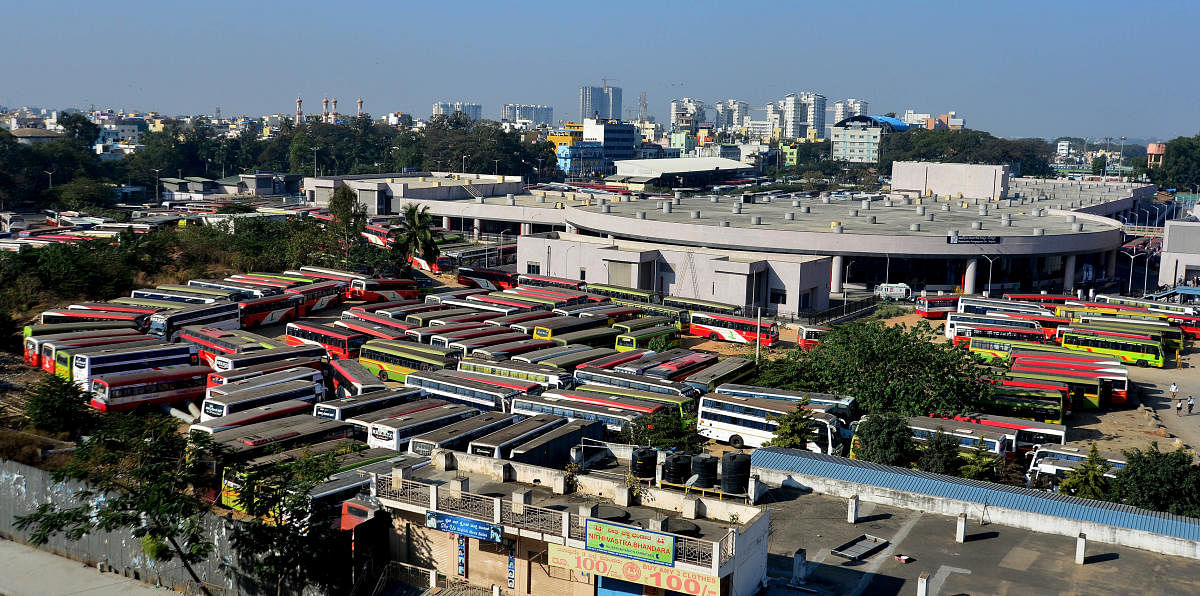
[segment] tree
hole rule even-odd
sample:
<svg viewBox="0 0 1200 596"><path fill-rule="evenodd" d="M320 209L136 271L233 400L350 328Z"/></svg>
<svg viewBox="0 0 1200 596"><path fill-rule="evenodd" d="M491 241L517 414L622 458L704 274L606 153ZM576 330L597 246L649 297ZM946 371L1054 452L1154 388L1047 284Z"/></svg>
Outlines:
<svg viewBox="0 0 1200 596"><path fill-rule="evenodd" d="M1060 493L1087 499L1106 500L1110 489L1110 479L1104 475L1110 471L1111 466L1105 458L1101 456L1095 443L1092 443L1087 458L1076 468L1067 472L1059 485Z"/></svg>
<svg viewBox="0 0 1200 596"><path fill-rule="evenodd" d="M655 352L661 352L671 348L670 344L666 336L659 336L651 339L647 344L646 349Z"/></svg>
<svg viewBox="0 0 1200 596"><path fill-rule="evenodd" d="M1106 171L1107 165L1107 157L1094 157L1091 162L1091 173L1095 175L1101 175Z"/></svg>
<svg viewBox="0 0 1200 596"><path fill-rule="evenodd" d="M366 225L366 208L359 203L354 191L347 185L341 184L334 192L329 202L328 208L333 220L327 224L327 231L330 236L333 247L342 260L344 265L348 264L350 255L354 247L365 241L361 235Z"/></svg>
<svg viewBox="0 0 1200 596"><path fill-rule="evenodd" d="M402 209L403 220L392 233L392 243L390 261L397 270L408 270L410 256L418 256L428 262L435 260L440 255L440 249L432 231L433 217L429 212L429 207L407 202Z"/></svg>
<svg viewBox="0 0 1200 596"><path fill-rule="evenodd" d="M947 343L935 343L936 332L924 321L912 327L890 326L878 321L852 323L835 327L825 334L819 347L810 351L794 350L785 357L763 363L755 384L792 390L813 391L854 396L858 404L868 413L894 412L905 415L952 414L963 413L988 390L987 379L989 374L970 352Z"/></svg>
<svg viewBox="0 0 1200 596"><path fill-rule="evenodd" d="M1192 456L1183 450L1162 453L1154 441L1148 450L1133 449L1125 452L1126 466L1118 472L1111 484L1110 498L1114 501L1136 507L1188 516L1200 516L1200 468L1192 464Z"/></svg>
<svg viewBox="0 0 1200 596"><path fill-rule="evenodd" d="M855 457L862 460L887 465L908 467L912 461L915 450L911 431L905 418L895 413L884 413L866 417L857 426L854 439L855 443L854 447Z"/></svg>
<svg viewBox="0 0 1200 596"><path fill-rule="evenodd" d="M328 479L339 468L333 452L318 455L306 454L293 461L277 464L265 470L256 470L253 482L245 482L238 497L239 504L253 519L235 526L230 539L237 552L239 577L251 593L301 594L307 586L330 584L332 579L330 559L336 557L328 509L314 509L310 493L312 489Z"/></svg>
<svg viewBox="0 0 1200 596"><path fill-rule="evenodd" d="M958 449L958 442L954 437L943 432L939 427L933 437L929 439L921 449L917 462L917 468L922 471L957 476L961 465Z"/></svg>
<svg viewBox="0 0 1200 596"><path fill-rule="evenodd" d="M46 431L77 436L86 430L91 419L89 405L92 393L83 391L72 381L56 375L44 375L40 381L29 389L23 412L33 427Z"/></svg>
<svg viewBox="0 0 1200 596"><path fill-rule="evenodd" d="M961 465L958 472L960 476L973 480L988 481L996 481L1000 479L1003 463L1001 459L990 452L985 447L982 441L976 443L975 448L968 454L966 459Z"/></svg>
<svg viewBox="0 0 1200 596"><path fill-rule="evenodd" d="M62 534L72 541L95 532L127 530L142 541L148 553L160 561L179 560L198 586L204 585L192 566L208 557L213 547L202 523L210 505L191 488L204 477L203 461L212 457L211 442L202 437L191 439L180 431L176 418L159 414L109 414L88 439L82 442L66 466L52 473L55 481L76 480L87 486L72 495L77 504L69 507L51 503L42 504L29 514L16 517L16 527L24 531L33 530L29 540L38 545L44 544L53 536Z"/></svg>
<svg viewBox="0 0 1200 596"><path fill-rule="evenodd" d="M58 123L64 130L65 136L78 146L90 150L99 138L100 126L90 121L87 117L77 113L62 114L58 119Z"/></svg>
<svg viewBox="0 0 1200 596"><path fill-rule="evenodd" d="M677 410L642 417L628 424L618 434L618 442L654 447L658 449L675 449L685 453L698 453L706 440L695 431L694 420L684 420Z"/></svg>
<svg viewBox="0 0 1200 596"><path fill-rule="evenodd" d="M116 201L116 193L113 184L97 179L81 177L56 186L52 192L63 207L73 210L86 210L91 207L108 207Z"/></svg>
<svg viewBox="0 0 1200 596"><path fill-rule="evenodd" d="M1195 191L1200 185L1200 134L1192 137L1179 137L1168 142L1166 146L1161 167L1149 171L1153 181L1161 186L1178 188L1182 190Z"/></svg>
<svg viewBox="0 0 1200 596"><path fill-rule="evenodd" d="M815 426L813 420L813 412L805 407L808 403L807 397L798 402L793 410L781 416L771 416L770 419L776 421L778 425L772 438L764 443L764 447L777 447L801 449L808 449L808 444L815 436Z"/></svg>

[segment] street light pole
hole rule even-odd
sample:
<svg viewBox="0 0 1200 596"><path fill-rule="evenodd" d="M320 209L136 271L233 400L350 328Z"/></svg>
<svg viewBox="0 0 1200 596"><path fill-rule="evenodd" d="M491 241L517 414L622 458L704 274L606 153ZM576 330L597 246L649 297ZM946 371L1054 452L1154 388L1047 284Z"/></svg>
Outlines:
<svg viewBox="0 0 1200 596"><path fill-rule="evenodd" d="M1142 255L1135 252L1131 253L1123 251L1120 251L1120 255L1121 254L1130 258L1130 269L1128 282L1127 289L1127 295L1132 295L1132 278L1133 272L1134 262L1137 257Z"/></svg>
<svg viewBox="0 0 1200 596"><path fill-rule="evenodd" d="M47 174L48 174L49 180L49 189L53 189L53 178L54 170L44 170L43 172Z"/></svg>
<svg viewBox="0 0 1200 596"><path fill-rule="evenodd" d="M994 260L997 260L1001 257L993 257L986 255L979 255L983 258L987 259L989 263L988 277L988 281L987 286L985 290L985 296L990 297L990 289L992 285L992 268Z"/></svg>
<svg viewBox="0 0 1200 596"><path fill-rule="evenodd" d="M459 172L465 174L465 161L468 156L465 153L462 157L462 168Z"/></svg>
<svg viewBox="0 0 1200 596"><path fill-rule="evenodd" d="M161 200L161 188L159 178L159 173L162 168L154 168L153 170L156 175L156 201Z"/></svg>

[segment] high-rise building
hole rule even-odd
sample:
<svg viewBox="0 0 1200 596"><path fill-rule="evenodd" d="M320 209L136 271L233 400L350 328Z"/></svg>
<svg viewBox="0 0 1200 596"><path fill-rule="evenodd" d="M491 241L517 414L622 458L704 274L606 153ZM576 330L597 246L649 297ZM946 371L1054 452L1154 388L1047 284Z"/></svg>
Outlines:
<svg viewBox="0 0 1200 596"><path fill-rule="evenodd" d="M670 101L670 123L672 131L695 131L695 125L705 121L706 117L705 103L701 100L685 97Z"/></svg>
<svg viewBox="0 0 1200 596"><path fill-rule="evenodd" d="M583 132L583 141L593 141L601 143L604 150L605 166L603 173L610 174L615 172L614 161L633 159L635 155L635 148L642 142L636 125L622 123L615 119L610 120L584 119Z"/></svg>
<svg viewBox="0 0 1200 596"><path fill-rule="evenodd" d="M606 85L601 87L584 86L580 87L580 119L585 120L590 118L607 119L622 119L622 90L618 87L611 87Z"/></svg>
<svg viewBox="0 0 1200 596"><path fill-rule="evenodd" d="M833 107L833 123L835 124L850 116L865 115L868 109L868 102L865 100L861 100L853 98L836 101Z"/></svg>
<svg viewBox="0 0 1200 596"><path fill-rule="evenodd" d="M805 107L805 117L807 128L821 133L825 130L826 122L826 98L822 94L813 92L802 92L801 99Z"/></svg>
<svg viewBox="0 0 1200 596"><path fill-rule="evenodd" d="M794 139L808 136L808 130L825 131L825 114L826 100L824 96L818 93L807 92L789 94L779 101L767 104L766 108L767 120L774 122L776 127L780 129L780 137L786 139Z"/></svg>
<svg viewBox="0 0 1200 596"><path fill-rule="evenodd" d="M715 116L714 126L719 130L728 130L742 127L744 121L749 115L749 105L747 102L734 99L727 99L729 100L719 102L714 106Z"/></svg>
<svg viewBox="0 0 1200 596"><path fill-rule="evenodd" d="M503 113L503 119L513 123L519 120L529 120L536 124L553 124L553 109L551 106L532 104L504 104Z"/></svg>
<svg viewBox="0 0 1200 596"><path fill-rule="evenodd" d="M462 112L472 120L480 120L482 117L482 108L480 104L458 101L455 102L445 101L433 103L432 112L432 116L445 115L449 115L455 112Z"/></svg>

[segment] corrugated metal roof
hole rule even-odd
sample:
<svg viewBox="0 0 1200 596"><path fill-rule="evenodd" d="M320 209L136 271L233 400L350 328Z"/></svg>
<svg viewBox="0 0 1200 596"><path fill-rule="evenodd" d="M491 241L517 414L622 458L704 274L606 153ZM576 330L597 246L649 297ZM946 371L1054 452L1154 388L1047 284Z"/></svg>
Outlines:
<svg viewBox="0 0 1200 596"><path fill-rule="evenodd" d="M987 482L970 480L793 449L765 448L753 450L751 466L868 485L1077 520L1097 523L1193 540L1200 540L1200 520L1171 514L1146 510L1115 503L1086 499Z"/></svg>

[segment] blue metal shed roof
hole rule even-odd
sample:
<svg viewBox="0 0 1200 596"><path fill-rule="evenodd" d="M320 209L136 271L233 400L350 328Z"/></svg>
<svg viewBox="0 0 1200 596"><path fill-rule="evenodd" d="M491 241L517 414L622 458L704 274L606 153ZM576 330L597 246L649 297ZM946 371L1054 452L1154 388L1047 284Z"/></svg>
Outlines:
<svg viewBox="0 0 1200 596"><path fill-rule="evenodd" d="M751 457L751 466L868 485L1083 521L1091 522L1193 540L1200 540L1200 520L1113 503L1092 500L986 482L976 481L792 449L765 448L754 450Z"/></svg>
<svg viewBox="0 0 1200 596"><path fill-rule="evenodd" d="M878 121L886 123L892 126L895 131L903 131L909 128L908 124L899 119L892 117L880 115L871 115L869 117Z"/></svg>

